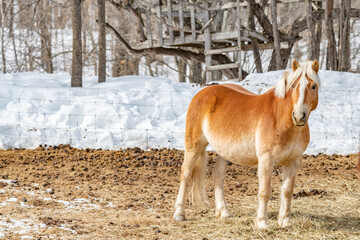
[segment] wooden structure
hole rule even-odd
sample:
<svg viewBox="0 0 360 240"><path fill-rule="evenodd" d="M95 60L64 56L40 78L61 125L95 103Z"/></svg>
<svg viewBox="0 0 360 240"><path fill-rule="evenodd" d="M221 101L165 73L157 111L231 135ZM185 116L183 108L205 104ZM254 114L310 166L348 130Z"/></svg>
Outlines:
<svg viewBox="0 0 360 240"><path fill-rule="evenodd" d="M247 51L252 50L252 41L256 39L260 50L269 49L273 49L274 45L272 41L262 34L250 28L247 19L247 3L239 0L231 1L216 1L218 5L214 5L210 6L207 0L199 0L195 1L181 0L150 0L146 1L140 1L146 31L146 40L133 44L133 48L138 49L143 49L157 47L170 47L195 48L199 51L205 53L205 63L206 77L207 81L213 80L211 72L224 69L235 68L239 68L239 79L230 79L237 81L242 80L241 72L242 66L242 61L240 51ZM213 54L227 54L233 61L233 63L219 65L211 59ZM286 43L282 43L282 47L286 47Z"/></svg>

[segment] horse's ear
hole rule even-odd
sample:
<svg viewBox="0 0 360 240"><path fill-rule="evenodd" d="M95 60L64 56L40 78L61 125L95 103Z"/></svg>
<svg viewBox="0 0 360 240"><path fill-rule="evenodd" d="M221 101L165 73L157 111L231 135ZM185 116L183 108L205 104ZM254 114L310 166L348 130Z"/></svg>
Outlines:
<svg viewBox="0 0 360 240"><path fill-rule="evenodd" d="M299 66L299 64L295 58L292 62L292 67L293 71L297 71L296 70Z"/></svg>
<svg viewBox="0 0 360 240"><path fill-rule="evenodd" d="M317 73L318 73L319 69L319 62L315 59L313 63L312 62L312 66L311 66L313 70Z"/></svg>

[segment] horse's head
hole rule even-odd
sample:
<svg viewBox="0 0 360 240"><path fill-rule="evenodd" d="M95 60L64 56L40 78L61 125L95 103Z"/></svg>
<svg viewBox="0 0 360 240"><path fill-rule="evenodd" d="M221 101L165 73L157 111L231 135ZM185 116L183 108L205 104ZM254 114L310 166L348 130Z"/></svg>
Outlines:
<svg viewBox="0 0 360 240"><path fill-rule="evenodd" d="M318 102L318 89L320 86L320 81L318 76L319 64L317 60L312 61L314 62L308 61L300 64L295 60L293 60L292 65L293 72L285 74L282 80L280 80L276 87L276 95L281 98L284 98L286 94L291 94L292 106L292 120L295 126L304 126L308 119L310 112L314 110L317 106Z"/></svg>

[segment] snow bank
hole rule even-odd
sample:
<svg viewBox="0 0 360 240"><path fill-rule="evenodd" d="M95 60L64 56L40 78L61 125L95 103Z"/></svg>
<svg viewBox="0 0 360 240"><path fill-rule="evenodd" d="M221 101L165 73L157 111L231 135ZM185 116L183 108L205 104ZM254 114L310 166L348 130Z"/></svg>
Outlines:
<svg viewBox="0 0 360 240"><path fill-rule="evenodd" d="M84 77L83 88L70 88L70 76L58 74L19 73L0 75L0 148L34 148L41 144L53 145L68 144L80 148L92 148L115 149L131 147L152 148L166 147L173 148L183 148L186 111L191 99L201 89L198 85L183 83L173 83L167 78L161 77L155 78L144 76L129 76L117 78L108 78L106 83L98 84L96 77ZM359 148L360 122L360 74L320 71L320 77L322 84L318 109L310 116L311 140L307 153L339 153L344 154L357 152ZM239 84L254 92L261 93L265 91L278 80L283 71L277 71L261 74L252 74Z"/></svg>

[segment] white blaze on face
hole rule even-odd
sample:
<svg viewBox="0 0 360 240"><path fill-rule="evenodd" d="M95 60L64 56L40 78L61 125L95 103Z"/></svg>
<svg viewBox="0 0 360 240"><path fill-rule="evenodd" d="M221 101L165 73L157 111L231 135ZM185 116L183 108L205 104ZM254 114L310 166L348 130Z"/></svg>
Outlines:
<svg viewBox="0 0 360 240"><path fill-rule="evenodd" d="M302 119L304 113L305 113L307 117L308 113L308 107L305 105L304 105L306 86L307 88L308 81L304 75L305 74L303 74L300 79L299 84L299 97L297 102L294 107L294 115L295 119L299 120Z"/></svg>

